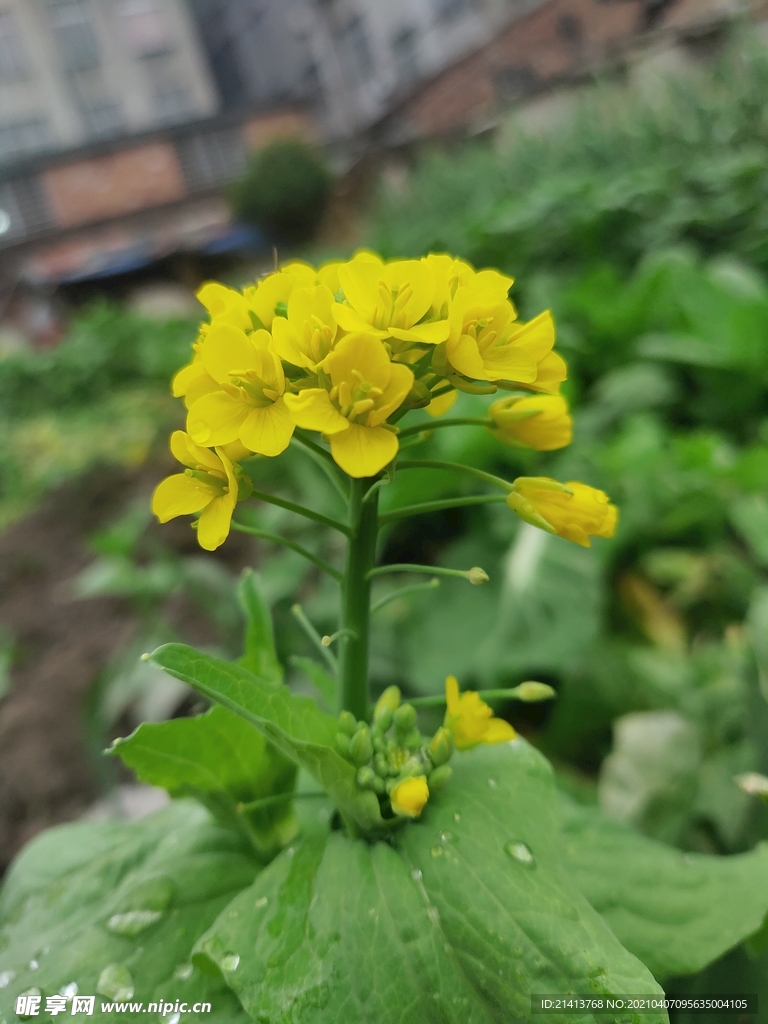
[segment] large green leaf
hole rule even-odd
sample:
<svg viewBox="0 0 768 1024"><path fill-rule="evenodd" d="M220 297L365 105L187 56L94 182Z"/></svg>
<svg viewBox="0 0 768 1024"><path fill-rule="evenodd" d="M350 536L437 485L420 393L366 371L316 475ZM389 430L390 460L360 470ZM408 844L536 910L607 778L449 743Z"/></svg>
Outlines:
<svg viewBox="0 0 768 1024"><path fill-rule="evenodd" d="M192 686L204 695L228 708L256 727L281 751L311 774L332 799L342 815L365 830L383 826L377 797L371 792L361 790L357 785L355 768L337 753L334 747L337 725L336 719L320 710L313 699L294 695L283 685L277 687L265 682L242 667L212 657L181 644L167 644L153 653L152 659L166 671Z"/></svg>
<svg viewBox="0 0 768 1024"><path fill-rule="evenodd" d="M760 928L768 909L768 847L761 846L746 854L724 857L684 853L635 833L632 829L604 816L599 810L564 801L564 849L569 870L587 899L604 917L621 942L651 969L658 979L697 972Z"/></svg>
<svg viewBox="0 0 768 1024"><path fill-rule="evenodd" d="M240 662L244 667L266 681L280 684L283 680L283 671L276 655L273 625L270 608L262 591L258 574L247 568L243 573L238 586L238 599L246 620L245 652Z"/></svg>
<svg viewBox="0 0 768 1024"><path fill-rule="evenodd" d="M203 715L154 724L143 724L129 737L115 741L111 749L132 769L141 781L167 789L173 796L193 795L199 798L222 823L243 829L260 852L266 856L273 854L291 838L296 826L289 802L244 812L237 806L277 794L290 793L295 786L296 764L266 740L262 733L238 716L218 704Z"/></svg>
<svg viewBox="0 0 768 1024"><path fill-rule="evenodd" d="M420 821L405 826L392 845L354 840L339 832L306 840L286 850L227 908L197 945L194 956L201 965L217 965L250 1014L264 1024L498 1024L531 1019L531 994L580 993L587 995L660 992L647 969L625 949L559 868L558 811L551 770L543 758L521 739L511 744L483 747L457 757L452 782L428 803ZM562 1024L563 1017L536 1014L535 1021ZM662 1014L643 1018L650 1024L667 1020ZM594 1017L586 1014L570 1019L585 1024Z"/></svg>
<svg viewBox="0 0 768 1024"><path fill-rule="evenodd" d="M83 823L52 828L33 841L13 864L0 897L0 976L6 983L0 990L0 1019L15 1020L15 997L33 987L44 997L75 989L82 995L96 995L95 1020L125 1021L153 1020L145 1014L101 1011L101 1004L116 1000L148 1003L159 999L212 1002L213 1014L185 1014L185 1020L238 1024L247 1020L235 998L223 986L190 965L190 952L194 943L238 891L251 883L258 867L241 838L213 823L205 810L194 802L180 801L153 816L136 823ZM49 1020L43 997L41 1020Z"/></svg>

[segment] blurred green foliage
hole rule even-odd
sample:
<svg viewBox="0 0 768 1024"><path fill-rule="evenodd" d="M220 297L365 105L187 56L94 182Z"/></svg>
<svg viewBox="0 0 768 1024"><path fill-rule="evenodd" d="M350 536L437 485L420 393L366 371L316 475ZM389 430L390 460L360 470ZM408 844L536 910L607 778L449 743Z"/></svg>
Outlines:
<svg viewBox="0 0 768 1024"><path fill-rule="evenodd" d="M141 318L113 304L97 303L74 317L67 337L57 348L40 352L28 350L13 353L0 360L0 526L21 515L47 490L99 464L139 466L174 414L167 383L174 372L188 360L190 343L195 336L196 324L186 320L162 322Z"/></svg>

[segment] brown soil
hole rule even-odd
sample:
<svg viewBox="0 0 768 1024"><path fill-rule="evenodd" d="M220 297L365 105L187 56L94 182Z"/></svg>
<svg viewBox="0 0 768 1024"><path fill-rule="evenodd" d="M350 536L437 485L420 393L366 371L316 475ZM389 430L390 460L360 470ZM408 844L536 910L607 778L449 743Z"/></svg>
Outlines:
<svg viewBox="0 0 768 1024"><path fill-rule="evenodd" d="M158 461L132 473L104 469L53 493L35 512L0 535L0 620L15 644L10 693L0 702L0 873L23 844L44 827L77 817L99 793L97 765L86 741L84 705L93 684L112 656L136 634L139 620L126 601L106 597L74 602L68 595L68 584L93 558L86 537L116 518L129 501L148 493L169 467ZM191 639L209 643L211 627L196 610L181 608L176 598L167 609L175 627ZM195 551L194 535L184 522L163 526L162 541L183 553ZM245 563L248 547L247 539L238 534L229 540L223 556L233 569Z"/></svg>

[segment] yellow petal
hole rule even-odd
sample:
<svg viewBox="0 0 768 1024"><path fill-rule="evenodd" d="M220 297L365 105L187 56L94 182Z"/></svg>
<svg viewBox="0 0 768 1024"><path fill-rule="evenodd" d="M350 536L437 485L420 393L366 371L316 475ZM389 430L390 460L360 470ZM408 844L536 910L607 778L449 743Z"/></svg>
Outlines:
<svg viewBox="0 0 768 1024"><path fill-rule="evenodd" d="M339 268L339 279L345 298L352 308L367 322L371 322L379 297L379 283L382 278L383 264L378 258L372 258L372 254L357 254L352 260Z"/></svg>
<svg viewBox="0 0 768 1024"><path fill-rule="evenodd" d="M369 413L368 426L375 427L384 422L392 412L399 408L413 387L414 379L414 374L407 366L397 363L391 363L389 370L389 380L383 390L381 397L377 399L375 408Z"/></svg>
<svg viewBox="0 0 768 1024"><path fill-rule="evenodd" d="M287 303L293 289L298 282L298 278L295 274L278 271L261 280L249 296L250 305L265 328L270 329L275 318L275 311L278 303Z"/></svg>
<svg viewBox="0 0 768 1024"><path fill-rule="evenodd" d="M448 676L445 681L446 700L448 713L454 715L458 713L459 707L459 685L456 677Z"/></svg>
<svg viewBox="0 0 768 1024"><path fill-rule="evenodd" d="M567 379L567 366L563 358L557 352L551 351L538 363L536 380L528 386L530 389L550 394L558 394L561 383Z"/></svg>
<svg viewBox="0 0 768 1024"><path fill-rule="evenodd" d="M185 395L187 391L194 383L198 377L207 375L207 372L200 361L194 361L184 367L176 373L172 380L171 390L174 397L181 397Z"/></svg>
<svg viewBox="0 0 768 1024"><path fill-rule="evenodd" d="M341 329L349 333L354 333L367 332L377 337L385 337L389 331L375 328L360 314L348 306L338 303L334 303L332 312L336 322Z"/></svg>
<svg viewBox="0 0 768 1024"><path fill-rule="evenodd" d="M401 329L394 327L389 327L389 334L399 340L418 342L426 344L440 344L448 338L450 329L449 320L442 320L433 322L415 325L407 329Z"/></svg>
<svg viewBox="0 0 768 1024"><path fill-rule="evenodd" d="M340 414L332 404L327 391L320 388L304 389L297 394L286 394L283 400L293 420L299 427L312 430L331 435L347 429L349 425L348 421Z"/></svg>
<svg viewBox="0 0 768 1024"><path fill-rule="evenodd" d="M529 384L535 380L537 372L536 364L527 352L515 344L501 344L492 346L482 354L486 377L489 381L506 380Z"/></svg>
<svg viewBox="0 0 768 1024"><path fill-rule="evenodd" d="M214 496L210 488L196 478L182 474L174 474L159 483L153 494L151 507L153 512L162 524L175 517L198 512L209 504Z"/></svg>
<svg viewBox="0 0 768 1024"><path fill-rule="evenodd" d="M398 783L393 789L390 796L393 811L397 814L405 817L414 818L420 815L429 798L429 790L426 778L424 775L405 779Z"/></svg>
<svg viewBox="0 0 768 1024"><path fill-rule="evenodd" d="M412 291L400 315L401 325L410 328L425 316L429 310L435 293L435 276L433 268L428 262L420 260L395 260L385 265L382 277L392 289L401 292L406 285ZM447 330L445 336L438 340L445 340Z"/></svg>
<svg viewBox="0 0 768 1024"><path fill-rule="evenodd" d="M510 336L516 345L522 346L537 364L551 351L555 342L555 325L550 311L544 311L532 320L524 324L516 324Z"/></svg>
<svg viewBox="0 0 768 1024"><path fill-rule="evenodd" d="M447 354L450 364L463 375L471 379L482 380L487 380L485 366L476 341L468 335L464 334L455 339L451 338L447 343Z"/></svg>
<svg viewBox="0 0 768 1024"><path fill-rule="evenodd" d="M221 324L211 328L201 346L201 359L206 370L219 384L230 383L230 372L235 371L242 371L256 367L256 355L254 343L245 332L227 324ZM255 332L266 335L269 339L267 332Z"/></svg>
<svg viewBox="0 0 768 1024"><path fill-rule="evenodd" d="M198 444L211 446L228 444L238 438L241 425L252 407L223 391L216 391L201 398L190 408L187 419L187 427L189 435Z"/></svg>
<svg viewBox="0 0 768 1024"><path fill-rule="evenodd" d="M356 333L344 337L323 363L335 385L345 381L356 387L355 372L360 373L365 381L384 390L389 385L392 366L387 350L382 342L369 334ZM411 371L404 367L405 371L412 376Z"/></svg>
<svg viewBox="0 0 768 1024"><path fill-rule="evenodd" d="M204 468L215 473L222 473L222 467L220 461L215 454L208 449L196 444L185 431L177 430L172 433L170 440L170 448L173 455L178 461L192 469Z"/></svg>
<svg viewBox="0 0 768 1024"><path fill-rule="evenodd" d="M294 422L282 398L266 407L251 409L241 426L239 436L243 444L251 451L265 456L274 457L282 453L289 445L294 429Z"/></svg>
<svg viewBox="0 0 768 1024"><path fill-rule="evenodd" d="M212 551L221 546L230 531L230 525L235 503L230 494L215 498L203 511L198 521L197 534L198 543L205 550Z"/></svg>
<svg viewBox="0 0 768 1024"><path fill-rule="evenodd" d="M395 458L399 445L397 437L393 432L383 427L366 427L354 423L349 425L348 429L332 435L330 439L331 453L337 464L352 478L362 478L375 475Z"/></svg>
<svg viewBox="0 0 768 1024"><path fill-rule="evenodd" d="M426 411L431 417L438 417L444 414L453 406L457 399L459 393L455 390L451 390L437 397L432 399Z"/></svg>
<svg viewBox="0 0 768 1024"><path fill-rule="evenodd" d="M490 744L514 740L517 734L513 727L509 723L502 719L494 717L489 721L487 730L483 738L483 743Z"/></svg>
<svg viewBox="0 0 768 1024"><path fill-rule="evenodd" d="M272 335L274 349L281 358L296 366L314 369L312 361L308 359L307 354L302 350L300 336L297 330L286 318L276 317L272 325Z"/></svg>

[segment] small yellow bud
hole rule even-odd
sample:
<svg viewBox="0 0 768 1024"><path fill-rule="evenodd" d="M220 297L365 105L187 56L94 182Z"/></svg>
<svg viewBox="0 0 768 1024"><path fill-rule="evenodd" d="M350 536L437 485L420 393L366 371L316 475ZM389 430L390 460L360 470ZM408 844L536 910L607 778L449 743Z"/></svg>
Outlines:
<svg viewBox="0 0 768 1024"><path fill-rule="evenodd" d="M467 576L468 581L473 585L481 585L489 581L489 577L485 571L480 567L473 567L468 571Z"/></svg>
<svg viewBox="0 0 768 1024"><path fill-rule="evenodd" d="M374 724L383 734L389 729L392 723L393 715L392 709L385 705L381 706L377 705L374 715Z"/></svg>
<svg viewBox="0 0 768 1024"><path fill-rule="evenodd" d="M396 784L391 791L390 796L393 811L398 815L411 818L415 818L420 815L429 797L429 789L425 775L403 779Z"/></svg>
<svg viewBox="0 0 768 1024"><path fill-rule="evenodd" d="M390 686L383 691L378 700L375 708L374 719L381 709L387 708L393 713L400 704L401 696L400 689L396 686Z"/></svg>
<svg viewBox="0 0 768 1024"><path fill-rule="evenodd" d="M524 702L537 702L554 698L557 695L555 690L549 685L536 681L526 681L514 688L514 693L517 698Z"/></svg>

